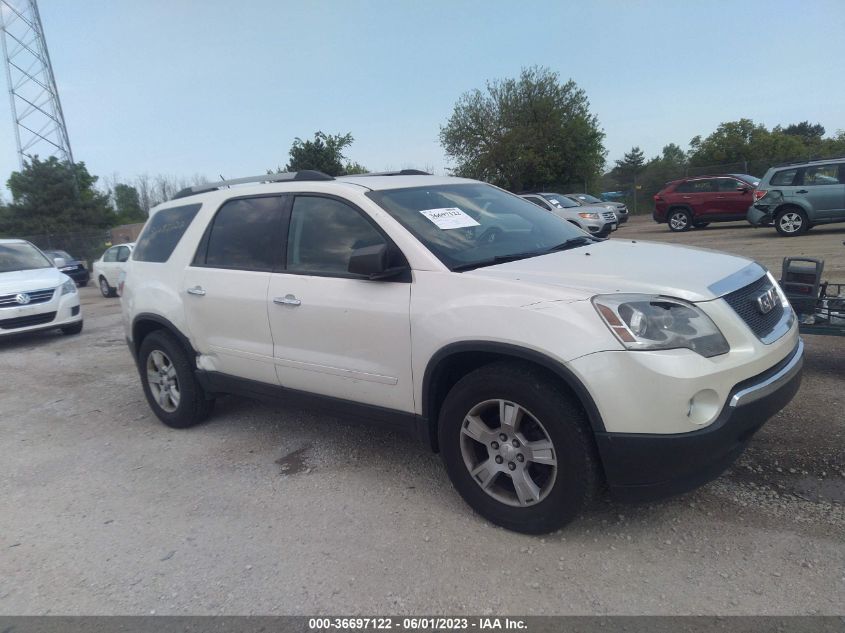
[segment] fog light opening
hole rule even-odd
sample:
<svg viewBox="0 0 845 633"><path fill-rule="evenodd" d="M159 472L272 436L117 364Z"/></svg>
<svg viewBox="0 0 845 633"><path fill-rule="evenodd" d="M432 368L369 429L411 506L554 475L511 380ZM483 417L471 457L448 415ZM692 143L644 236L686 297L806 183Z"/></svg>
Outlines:
<svg viewBox="0 0 845 633"><path fill-rule="evenodd" d="M689 401L688 416L693 423L699 425L707 424L713 421L717 416L720 409L720 403L718 395L713 389L705 389L696 393Z"/></svg>

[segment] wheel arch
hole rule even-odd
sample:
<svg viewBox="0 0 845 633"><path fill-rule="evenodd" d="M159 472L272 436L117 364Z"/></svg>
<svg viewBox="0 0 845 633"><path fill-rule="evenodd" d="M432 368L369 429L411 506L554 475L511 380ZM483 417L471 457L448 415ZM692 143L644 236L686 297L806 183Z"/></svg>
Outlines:
<svg viewBox="0 0 845 633"><path fill-rule="evenodd" d="M436 352L429 361L424 372L422 387L422 417L427 423L428 439L433 450L438 451L437 436L440 408L449 390L465 374L492 362L503 360L516 360L539 368L569 391L584 409L593 432L604 432L604 424L595 402L587 389L574 373L561 362L535 350L511 344L487 341L464 341L447 345Z"/></svg>
<svg viewBox="0 0 845 633"><path fill-rule="evenodd" d="M131 351L136 360L142 343L143 339L154 331L165 330L174 336L187 351L191 359L195 359L197 354L190 341L171 321L159 315L151 313L141 313L136 315L132 322L132 338Z"/></svg>

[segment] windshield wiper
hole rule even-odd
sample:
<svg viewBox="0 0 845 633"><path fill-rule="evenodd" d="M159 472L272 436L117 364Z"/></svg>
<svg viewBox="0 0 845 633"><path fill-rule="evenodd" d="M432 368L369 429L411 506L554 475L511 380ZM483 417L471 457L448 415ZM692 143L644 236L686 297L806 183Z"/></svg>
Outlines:
<svg viewBox="0 0 845 633"><path fill-rule="evenodd" d="M561 243L545 249L534 251L504 255L497 255L492 258L475 262L461 264L451 267L452 272L464 271L534 257L581 246L598 241L591 237L585 235L568 239Z"/></svg>

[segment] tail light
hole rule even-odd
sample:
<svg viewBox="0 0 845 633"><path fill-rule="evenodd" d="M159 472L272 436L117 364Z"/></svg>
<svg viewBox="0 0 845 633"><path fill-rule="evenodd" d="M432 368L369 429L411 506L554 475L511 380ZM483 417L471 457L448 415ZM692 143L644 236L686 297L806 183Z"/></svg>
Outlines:
<svg viewBox="0 0 845 633"><path fill-rule="evenodd" d="M755 189L753 193L753 198L755 202L756 202L765 197L768 192L765 190L757 190Z"/></svg>

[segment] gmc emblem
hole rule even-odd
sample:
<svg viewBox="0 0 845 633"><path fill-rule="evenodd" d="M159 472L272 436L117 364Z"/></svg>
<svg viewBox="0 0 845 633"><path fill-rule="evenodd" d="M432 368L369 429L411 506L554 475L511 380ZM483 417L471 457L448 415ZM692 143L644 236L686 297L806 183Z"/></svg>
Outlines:
<svg viewBox="0 0 845 633"><path fill-rule="evenodd" d="M776 306L778 299L777 293L774 287L770 287L767 291L756 297L755 302L756 300L757 309L761 315L765 315L772 311Z"/></svg>

